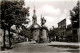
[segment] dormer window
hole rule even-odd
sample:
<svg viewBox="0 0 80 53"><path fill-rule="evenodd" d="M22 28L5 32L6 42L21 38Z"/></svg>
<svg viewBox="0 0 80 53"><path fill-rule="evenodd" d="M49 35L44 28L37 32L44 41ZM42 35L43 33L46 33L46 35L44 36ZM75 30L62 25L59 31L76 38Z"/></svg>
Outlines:
<svg viewBox="0 0 80 53"><path fill-rule="evenodd" d="M73 21L76 23L78 21Z"/></svg>

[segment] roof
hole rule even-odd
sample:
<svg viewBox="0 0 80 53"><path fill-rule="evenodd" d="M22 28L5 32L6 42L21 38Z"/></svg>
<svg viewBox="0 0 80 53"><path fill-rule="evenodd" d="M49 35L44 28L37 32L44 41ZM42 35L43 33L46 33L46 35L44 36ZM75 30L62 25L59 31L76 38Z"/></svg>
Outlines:
<svg viewBox="0 0 80 53"><path fill-rule="evenodd" d="M58 23L58 24L63 22L67 20L65 19L64 19L59 22Z"/></svg>
<svg viewBox="0 0 80 53"><path fill-rule="evenodd" d="M33 24L28 28L33 29L39 29L40 27L40 25L36 23L34 24Z"/></svg>

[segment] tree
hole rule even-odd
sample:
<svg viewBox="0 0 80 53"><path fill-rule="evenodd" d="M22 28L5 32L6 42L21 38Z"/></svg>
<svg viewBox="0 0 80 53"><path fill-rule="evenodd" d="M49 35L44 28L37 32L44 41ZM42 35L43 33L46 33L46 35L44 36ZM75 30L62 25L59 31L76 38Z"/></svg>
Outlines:
<svg viewBox="0 0 80 53"><path fill-rule="evenodd" d="M74 27L78 28L79 26L79 14L80 8L79 4L80 2L78 1L76 6L71 10L70 9L70 14L73 27Z"/></svg>
<svg viewBox="0 0 80 53"><path fill-rule="evenodd" d="M51 42L53 38L55 33L54 32L53 28L51 28L48 33L49 37L49 39Z"/></svg>
<svg viewBox="0 0 80 53"><path fill-rule="evenodd" d="M22 29L19 34L25 37L26 38L31 39L32 38L31 34L32 36L31 31L31 30L22 25Z"/></svg>
<svg viewBox="0 0 80 53"><path fill-rule="evenodd" d="M78 1L76 6L71 10L70 11L71 21L72 25L72 29L73 37L72 36L73 42L78 41L78 34L77 30L79 27L79 19L80 13L79 15L80 9L80 1Z"/></svg>
<svg viewBox="0 0 80 53"><path fill-rule="evenodd" d="M23 8L23 3L21 2L13 1L15 2L9 1L1 1L1 5L0 3L1 9L0 13L1 17L1 28L4 29L5 32L5 29L9 31L9 47L11 47L10 34L10 29L12 25L16 25L17 27L18 29L19 27L19 26L23 24L24 23L29 23L25 20L29 19L25 17L28 16L29 16L29 7L27 8ZM5 38L5 34L4 32L4 36ZM5 48L5 43L4 46ZM5 42L5 39L4 40Z"/></svg>

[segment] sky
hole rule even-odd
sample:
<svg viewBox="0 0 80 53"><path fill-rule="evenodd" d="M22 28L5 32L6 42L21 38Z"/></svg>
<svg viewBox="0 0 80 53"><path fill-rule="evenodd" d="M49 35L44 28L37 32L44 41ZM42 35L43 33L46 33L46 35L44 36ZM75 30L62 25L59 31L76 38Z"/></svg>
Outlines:
<svg viewBox="0 0 80 53"><path fill-rule="evenodd" d="M48 28L52 28L52 26L57 27L58 27L58 24L61 20L66 19L67 21L66 22L68 26L71 22L70 21L69 11L73 9L74 5L75 7L78 0L24 0L25 4L24 6L25 8L30 7L29 11L30 15L28 18L30 18L30 20L31 22L27 25L28 27L31 26L32 22L32 19L34 7L35 5L36 14L37 18L37 22L40 26L41 24L41 15L46 19L46 23L45 24ZM0 1L1 1L2 0L0 0Z"/></svg>
<svg viewBox="0 0 80 53"><path fill-rule="evenodd" d="M73 9L74 5L75 7L78 0L24 0L25 4L24 8L25 7L27 7L25 8L30 7L30 11L29 9L30 13L29 11L30 15L29 17L31 21L28 26L30 26L32 23L32 18L34 7L35 6L36 13L37 19L37 23L40 24L41 22L41 15L45 18L47 22L45 24L48 28L52 28L52 26L57 27L58 27L58 22L59 22L64 19L67 19L67 25L71 24L70 23L70 22L69 18L70 20L69 11Z"/></svg>

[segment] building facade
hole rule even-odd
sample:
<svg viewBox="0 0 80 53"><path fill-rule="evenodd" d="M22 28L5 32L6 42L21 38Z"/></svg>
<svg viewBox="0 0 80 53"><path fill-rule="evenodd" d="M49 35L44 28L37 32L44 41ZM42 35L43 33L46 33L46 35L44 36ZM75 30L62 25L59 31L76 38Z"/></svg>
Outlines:
<svg viewBox="0 0 80 53"><path fill-rule="evenodd" d="M59 35L59 41L65 41L66 37L66 19L64 19L58 23L59 33L60 37Z"/></svg>
<svg viewBox="0 0 80 53"><path fill-rule="evenodd" d="M72 25L71 24L67 26L66 31L66 37L67 35L66 40L68 42L72 42L73 35L72 30Z"/></svg>

